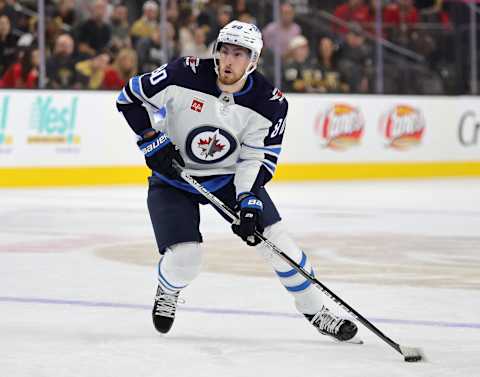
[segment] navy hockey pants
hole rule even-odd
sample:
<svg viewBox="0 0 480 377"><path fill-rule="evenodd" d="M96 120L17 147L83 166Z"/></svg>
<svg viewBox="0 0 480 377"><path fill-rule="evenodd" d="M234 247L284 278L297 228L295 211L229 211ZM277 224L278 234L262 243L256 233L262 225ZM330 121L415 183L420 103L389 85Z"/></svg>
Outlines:
<svg viewBox="0 0 480 377"><path fill-rule="evenodd" d="M200 221L200 216L199 205L210 204L209 201L200 194L187 192L164 183L156 177L153 176L149 178L149 186L147 202L150 216L159 252L163 254L166 248L177 243L190 242L202 242L202 236L199 229ZM264 228L282 220L274 204L266 191L263 187L258 193L258 197L262 200L264 208L262 217ZM236 205L236 193L232 178L229 184L212 193L216 196L229 207L232 208ZM224 218L228 219L224 214L217 210Z"/></svg>

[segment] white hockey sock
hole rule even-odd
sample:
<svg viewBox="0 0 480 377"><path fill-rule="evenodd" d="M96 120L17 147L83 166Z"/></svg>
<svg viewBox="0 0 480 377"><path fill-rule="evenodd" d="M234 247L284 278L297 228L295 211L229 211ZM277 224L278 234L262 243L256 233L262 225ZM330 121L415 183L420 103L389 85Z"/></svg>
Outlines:
<svg viewBox="0 0 480 377"><path fill-rule="evenodd" d="M168 248L158 264L158 279L159 283L165 291L172 293L180 290L186 287L200 272L202 255L202 251L199 243L195 242L187 242L174 245Z"/></svg>
<svg viewBox="0 0 480 377"><path fill-rule="evenodd" d="M307 314L315 314L322 308L323 304L321 292L313 287L310 281L306 279L281 258L271 252L269 248L261 244L256 248L263 256L269 260L281 282L289 293L293 295L297 309L302 313ZM265 229L264 235L275 244L286 254L304 269L314 276L314 271L307 256L296 244L284 230L279 222Z"/></svg>

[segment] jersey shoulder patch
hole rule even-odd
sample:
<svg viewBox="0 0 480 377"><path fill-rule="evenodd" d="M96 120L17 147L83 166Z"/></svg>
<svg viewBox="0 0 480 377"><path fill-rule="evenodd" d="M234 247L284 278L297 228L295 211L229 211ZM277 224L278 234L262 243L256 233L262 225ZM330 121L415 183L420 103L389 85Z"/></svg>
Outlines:
<svg viewBox="0 0 480 377"><path fill-rule="evenodd" d="M279 89L275 87L272 91L272 96L268 99L271 101L277 101L281 103L282 102L285 100L285 96L283 92Z"/></svg>
<svg viewBox="0 0 480 377"><path fill-rule="evenodd" d="M197 74L198 70L197 69L200 64L200 58L192 56L188 56L184 58L184 65L189 68L190 68L193 73L196 74Z"/></svg>

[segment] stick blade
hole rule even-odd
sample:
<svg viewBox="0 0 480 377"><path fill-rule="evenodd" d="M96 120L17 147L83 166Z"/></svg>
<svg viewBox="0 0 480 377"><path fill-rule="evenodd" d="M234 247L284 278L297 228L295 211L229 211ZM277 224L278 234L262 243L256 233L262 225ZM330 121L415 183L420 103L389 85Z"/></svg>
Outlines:
<svg viewBox="0 0 480 377"><path fill-rule="evenodd" d="M413 362L426 361L426 358L424 353L422 349L418 348L402 346L400 344L400 349L405 361L408 362Z"/></svg>

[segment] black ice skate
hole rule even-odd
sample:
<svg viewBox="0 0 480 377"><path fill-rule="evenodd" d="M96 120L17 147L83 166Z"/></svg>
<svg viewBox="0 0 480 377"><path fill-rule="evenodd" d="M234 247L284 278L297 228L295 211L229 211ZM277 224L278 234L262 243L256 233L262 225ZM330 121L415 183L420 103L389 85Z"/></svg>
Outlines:
<svg viewBox="0 0 480 377"><path fill-rule="evenodd" d="M355 336L358 330L357 326L350 320L341 318L330 312L324 305L321 310L314 315L304 314L305 316L316 329L322 334L330 336L337 340L342 342L352 340Z"/></svg>
<svg viewBox="0 0 480 377"><path fill-rule="evenodd" d="M166 293L159 284L155 298L152 314L153 323L157 331L161 333L166 333L170 330L172 326L174 321L178 298L180 292L172 293Z"/></svg>

